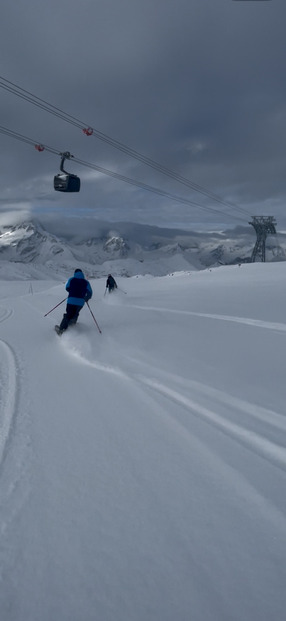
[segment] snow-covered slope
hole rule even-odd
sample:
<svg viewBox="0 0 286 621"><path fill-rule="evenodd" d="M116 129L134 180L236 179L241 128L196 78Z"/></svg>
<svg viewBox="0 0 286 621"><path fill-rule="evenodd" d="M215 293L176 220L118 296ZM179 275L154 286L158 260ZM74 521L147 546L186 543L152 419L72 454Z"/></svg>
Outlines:
<svg viewBox="0 0 286 621"><path fill-rule="evenodd" d="M103 334L99 332L87 307L82 310L78 325L59 338L52 328L62 315L64 304L44 318L45 314L65 297L64 285L54 280L1 280L0 325L0 506L1 526L0 553L0 621L271 621L284 621L286 604L286 509L285 496L286 474L285 358L286 263L260 263L155 277L118 278L119 291L104 297L105 279L92 279L94 295L90 305Z"/></svg>

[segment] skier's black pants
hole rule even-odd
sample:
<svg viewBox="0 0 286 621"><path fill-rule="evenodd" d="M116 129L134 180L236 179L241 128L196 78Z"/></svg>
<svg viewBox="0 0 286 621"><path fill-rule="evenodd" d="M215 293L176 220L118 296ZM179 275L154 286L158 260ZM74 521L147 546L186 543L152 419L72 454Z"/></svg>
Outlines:
<svg viewBox="0 0 286 621"><path fill-rule="evenodd" d="M63 316L63 318L61 322L60 327L61 330L65 330L67 329L69 325L73 325L76 324L79 314L80 311L82 307L78 305L67 304L66 308L66 312Z"/></svg>

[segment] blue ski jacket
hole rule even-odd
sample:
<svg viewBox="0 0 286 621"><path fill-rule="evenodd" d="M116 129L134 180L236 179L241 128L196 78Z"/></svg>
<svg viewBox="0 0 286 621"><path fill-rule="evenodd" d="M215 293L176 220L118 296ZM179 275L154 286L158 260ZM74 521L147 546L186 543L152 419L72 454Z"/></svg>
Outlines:
<svg viewBox="0 0 286 621"><path fill-rule="evenodd" d="M83 272L80 270L76 270L73 277L68 280L65 287L69 294L67 300L67 304L70 304L82 307L84 306L85 302L89 300L92 296L93 292L89 281L85 279Z"/></svg>

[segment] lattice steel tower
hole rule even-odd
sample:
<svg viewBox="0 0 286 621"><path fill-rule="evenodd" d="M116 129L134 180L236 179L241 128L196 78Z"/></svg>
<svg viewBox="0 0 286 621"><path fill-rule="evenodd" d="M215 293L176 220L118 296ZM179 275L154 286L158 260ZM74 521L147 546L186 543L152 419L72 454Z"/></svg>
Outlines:
<svg viewBox="0 0 286 621"><path fill-rule="evenodd" d="M277 224L273 216L253 216L253 221L249 222L254 228L256 232L257 238L252 254L251 259L252 262L255 262L257 256L260 257L262 262L265 262L265 244L267 235L272 234L270 235L276 234L275 224Z"/></svg>

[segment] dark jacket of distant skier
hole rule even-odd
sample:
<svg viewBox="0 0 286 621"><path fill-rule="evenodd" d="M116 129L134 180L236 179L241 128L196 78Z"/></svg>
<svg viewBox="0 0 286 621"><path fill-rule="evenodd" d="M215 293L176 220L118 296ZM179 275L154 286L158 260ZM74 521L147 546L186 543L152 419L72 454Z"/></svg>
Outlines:
<svg viewBox="0 0 286 621"><path fill-rule="evenodd" d="M85 279L84 275L81 269L77 268L74 273L74 276L68 279L65 287L69 294L67 300L66 311L60 325L60 330L63 331L67 329L69 325L74 325L77 321L81 310L84 305L92 296L93 292L89 281Z"/></svg>
<svg viewBox="0 0 286 621"><path fill-rule="evenodd" d="M115 289L116 287L117 289L117 284L115 280L111 274L109 274L106 283L106 289L108 289L109 293Z"/></svg>

